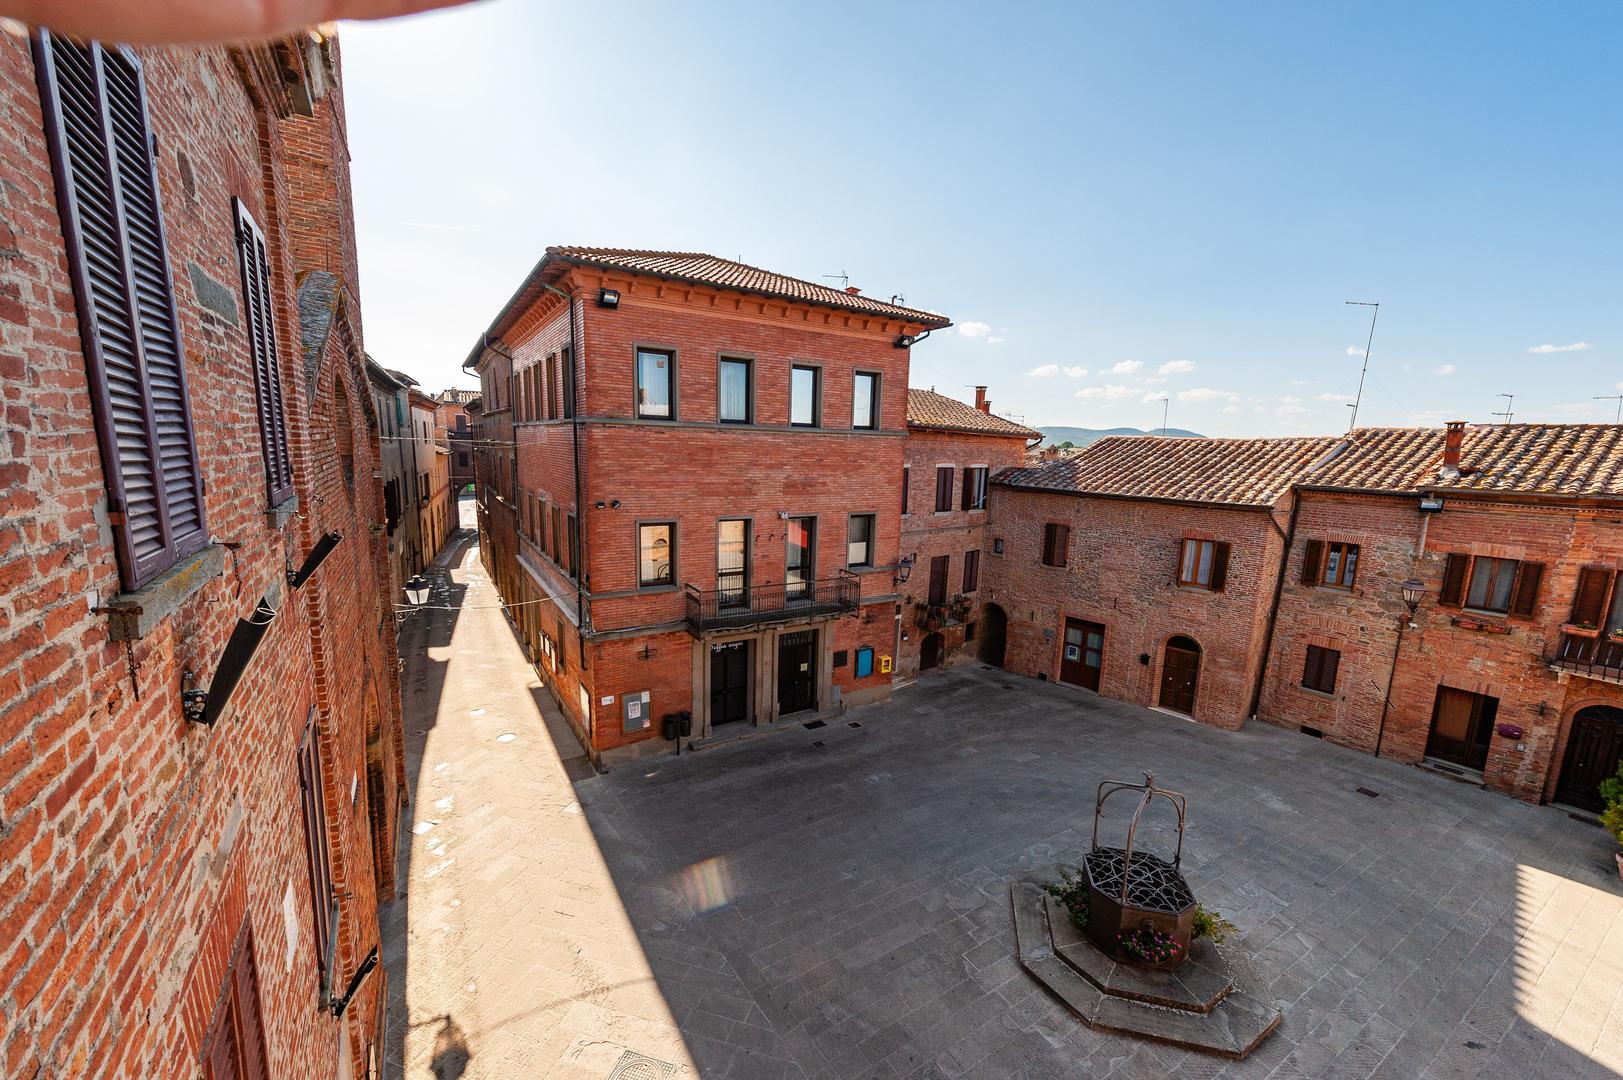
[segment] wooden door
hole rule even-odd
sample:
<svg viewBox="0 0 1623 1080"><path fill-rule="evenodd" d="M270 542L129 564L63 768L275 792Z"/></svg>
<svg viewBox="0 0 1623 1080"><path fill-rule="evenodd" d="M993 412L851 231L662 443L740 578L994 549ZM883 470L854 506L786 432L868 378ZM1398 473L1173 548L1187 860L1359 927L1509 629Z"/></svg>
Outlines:
<svg viewBox="0 0 1623 1080"><path fill-rule="evenodd" d="M711 646L710 722L712 726L747 720L749 716L749 641L734 641Z"/></svg>
<svg viewBox="0 0 1623 1080"><path fill-rule="evenodd" d="M778 692L779 714L788 714L813 708L816 704L816 649L817 633L814 629L781 635L779 639L778 660Z"/></svg>
<svg viewBox="0 0 1623 1080"><path fill-rule="evenodd" d="M1498 699L1445 686L1439 687L1434 708L1434 714L1426 751L1427 756L1475 770L1481 770L1485 764L1494 719L1497 711Z"/></svg>
<svg viewBox="0 0 1623 1080"><path fill-rule="evenodd" d="M1066 683L1097 691L1100 680L1104 626L1069 618L1066 620L1061 662L1060 680Z"/></svg>
<svg viewBox="0 0 1623 1080"><path fill-rule="evenodd" d="M1192 716L1195 704L1201 655L1200 646L1190 638L1180 636L1170 639L1165 650L1159 702L1161 707Z"/></svg>
<svg viewBox="0 0 1623 1080"><path fill-rule="evenodd" d="M1597 706L1581 710L1574 718L1555 792L1555 801L1595 812L1605 810L1598 789L1601 781L1615 775L1623 752L1623 709L1607 706Z"/></svg>

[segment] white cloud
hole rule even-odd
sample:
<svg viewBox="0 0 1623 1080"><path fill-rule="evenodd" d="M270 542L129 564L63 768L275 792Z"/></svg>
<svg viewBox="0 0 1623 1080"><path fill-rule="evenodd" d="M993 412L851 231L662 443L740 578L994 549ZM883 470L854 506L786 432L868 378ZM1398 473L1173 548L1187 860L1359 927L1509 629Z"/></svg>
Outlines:
<svg viewBox="0 0 1623 1080"><path fill-rule="evenodd" d="M1144 404L1158 404L1163 402L1168 397L1163 393L1145 393L1141 399Z"/></svg>
<svg viewBox="0 0 1623 1080"><path fill-rule="evenodd" d="M993 345L1001 343L1005 340L1003 336L999 335L992 335L985 339L987 343Z"/></svg>
<svg viewBox="0 0 1623 1080"><path fill-rule="evenodd" d="M1365 349L1357 346L1350 346L1345 349L1345 355L1352 357L1363 357L1365 354Z"/></svg>
<svg viewBox="0 0 1623 1080"><path fill-rule="evenodd" d="M1591 416L1597 411L1591 402L1580 402L1578 403L1558 404L1550 407L1552 412L1566 416Z"/></svg>
<svg viewBox="0 0 1623 1080"><path fill-rule="evenodd" d="M989 324L977 321L966 321L956 325L960 335L967 338L987 338L991 334L992 328Z"/></svg>
<svg viewBox="0 0 1623 1080"><path fill-rule="evenodd" d="M1080 366L1070 366L1063 369L1064 374L1073 378L1082 378L1088 375L1088 369Z"/></svg>
<svg viewBox="0 0 1623 1080"><path fill-rule="evenodd" d="M1326 392L1316 395L1316 399L1320 401L1330 402L1347 403L1347 395L1342 393Z"/></svg>
<svg viewBox="0 0 1623 1080"><path fill-rule="evenodd" d="M1057 364L1045 364L1032 369L1029 373L1031 376L1042 377L1048 377L1056 375L1060 372L1060 366Z"/></svg>
<svg viewBox="0 0 1623 1080"><path fill-rule="evenodd" d="M1434 369L1433 374L1441 376L1447 376L1455 374L1458 370L1455 364L1445 363Z"/></svg>
<svg viewBox="0 0 1623 1080"><path fill-rule="evenodd" d="M1086 387L1075 391L1075 397L1083 399L1096 399L1119 400L1130 396L1135 392L1131 387L1120 385L1109 385L1102 387Z"/></svg>
<svg viewBox="0 0 1623 1080"><path fill-rule="evenodd" d="M1109 374L1126 375L1133 374L1139 371L1143 365L1141 361L1120 361L1109 370Z"/></svg>
<svg viewBox="0 0 1623 1080"><path fill-rule="evenodd" d="M1531 354L1548 354L1592 350L1595 346L1585 341L1577 341L1565 345L1543 344L1529 348L1527 352Z"/></svg>
<svg viewBox="0 0 1623 1080"><path fill-rule="evenodd" d="M1156 371L1161 375L1182 374L1194 371L1197 365L1193 361L1181 360L1161 364Z"/></svg>
<svg viewBox="0 0 1623 1080"><path fill-rule="evenodd" d="M1237 414L1241 411L1238 405L1231 404L1220 410L1223 415L1233 415Z"/></svg>
<svg viewBox="0 0 1623 1080"><path fill-rule="evenodd" d="M1241 399L1235 392L1205 387L1198 387L1190 389L1179 391L1177 395L1178 400L1198 402L1220 401L1237 402Z"/></svg>
<svg viewBox="0 0 1623 1080"><path fill-rule="evenodd" d="M1145 385L1157 385L1166 383L1168 380L1164 377L1140 377L1137 381Z"/></svg>
<svg viewBox="0 0 1623 1080"><path fill-rule="evenodd" d="M1287 403L1279 406L1274 409L1274 413L1278 416L1285 417L1302 415L1308 412L1307 408L1299 404Z"/></svg>

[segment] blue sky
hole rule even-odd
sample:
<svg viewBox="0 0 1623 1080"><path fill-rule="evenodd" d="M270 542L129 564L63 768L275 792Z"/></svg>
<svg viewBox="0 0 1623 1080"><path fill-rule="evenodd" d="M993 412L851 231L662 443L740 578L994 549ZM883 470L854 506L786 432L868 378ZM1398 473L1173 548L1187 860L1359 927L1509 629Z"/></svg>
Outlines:
<svg viewBox="0 0 1623 1080"><path fill-rule="evenodd" d="M372 354L434 388L473 384L458 369L474 340L549 242L706 251L813 280L843 272L867 292L947 313L960 324L913 349L911 383L964 397L986 382L997 410L1035 424L1155 427L1168 395L1171 424L1221 436L1344 431L1369 320L1348 298L1382 303L1360 423L1409 425L1459 418L1488 422L1512 392L1517 421L1612 420L1623 377L1623 5L1134 4L995 7L940 4L561 4L495 0L446 13L342 29L367 342Z"/></svg>

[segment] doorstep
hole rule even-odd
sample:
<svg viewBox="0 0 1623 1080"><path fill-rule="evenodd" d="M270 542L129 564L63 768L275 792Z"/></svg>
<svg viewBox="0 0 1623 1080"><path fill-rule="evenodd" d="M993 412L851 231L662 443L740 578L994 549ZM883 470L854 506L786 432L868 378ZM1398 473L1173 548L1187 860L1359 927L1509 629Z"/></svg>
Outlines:
<svg viewBox="0 0 1623 1080"><path fill-rule="evenodd" d="M1479 770L1473 770L1426 756L1419 762L1415 763L1415 767L1460 783L1478 787L1486 787L1485 773Z"/></svg>
<svg viewBox="0 0 1623 1080"><path fill-rule="evenodd" d="M843 708L819 712L806 711L790 714L768 723L759 725L747 724L723 725L727 728L738 727L737 731L726 731L690 741L683 746L684 752L692 751L696 752L733 745L772 734L792 730L805 730L803 725L820 720L831 727L835 720L844 715Z"/></svg>

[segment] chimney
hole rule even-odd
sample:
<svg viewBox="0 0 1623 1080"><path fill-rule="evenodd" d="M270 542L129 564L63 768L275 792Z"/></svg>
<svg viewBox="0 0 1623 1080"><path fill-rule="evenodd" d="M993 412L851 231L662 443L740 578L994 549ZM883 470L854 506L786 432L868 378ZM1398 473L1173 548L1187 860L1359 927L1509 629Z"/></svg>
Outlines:
<svg viewBox="0 0 1623 1080"><path fill-rule="evenodd" d="M851 286L845 286L845 293L855 296L861 294L861 290L859 287Z"/></svg>
<svg viewBox="0 0 1623 1080"><path fill-rule="evenodd" d="M1466 421L1451 421L1446 423L1443 461L1441 476L1448 479L1458 478L1461 474L1460 458Z"/></svg>
<svg viewBox="0 0 1623 1080"><path fill-rule="evenodd" d="M990 403L986 396L987 386L979 385L975 387L976 394L975 401L975 405L978 410L984 413L990 413Z"/></svg>

